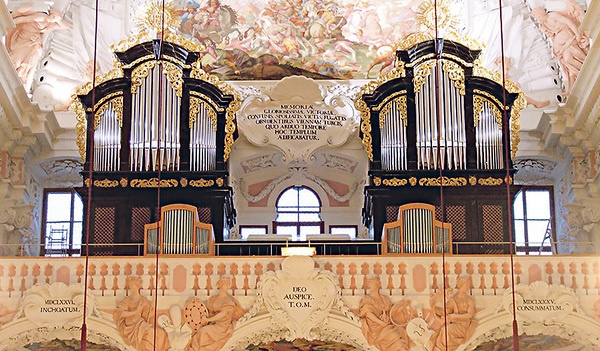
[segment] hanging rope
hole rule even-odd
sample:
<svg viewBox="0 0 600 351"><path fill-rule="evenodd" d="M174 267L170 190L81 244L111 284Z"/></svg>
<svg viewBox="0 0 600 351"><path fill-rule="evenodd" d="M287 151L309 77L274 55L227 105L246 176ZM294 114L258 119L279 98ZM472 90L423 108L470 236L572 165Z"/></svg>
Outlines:
<svg viewBox="0 0 600 351"><path fill-rule="evenodd" d="M445 209L443 192L444 188L443 183L443 175L441 159L441 127L440 98L439 69L441 62L441 52L443 47L437 45L441 45L438 39L439 34L438 27L438 15L437 0L434 0L434 16L435 30L434 41L435 59L436 61L434 74L435 84L436 115L437 131L437 147L436 154L438 162L439 176L440 201L441 219L441 227L443 244L442 245L442 287L443 293L444 327L444 341L446 351L448 351L448 338L447 303L447 277L446 266L445 243L444 239ZM433 234L434 239L436 234L434 225ZM431 312L435 314L435 310ZM441 43L443 45L443 40Z"/></svg>
<svg viewBox="0 0 600 351"><path fill-rule="evenodd" d="M93 176L94 154L94 123L96 103L96 78L97 56L98 29L99 13L99 0L95 0L95 7L94 42L93 50L92 71L92 120L87 122L90 127L90 136L88 153L89 157L87 193L86 225L85 254L84 283L84 288L83 313L81 331L81 351L86 351L87 347L87 293L88 281L89 259L89 243L90 229L91 207Z"/></svg>
<svg viewBox="0 0 600 351"><path fill-rule="evenodd" d="M519 351L518 336L518 326L516 318L515 278L514 269L514 235L512 219L512 205L510 187L510 164L509 160L511 155L509 151L511 147L509 138L510 124L507 114L506 108L502 108L503 118L503 128L506 132L504 133L505 145L504 151L505 153L505 160L506 178L505 176L508 219L510 255L511 278L512 298L512 309L513 319L512 323L513 331L513 351ZM506 75L505 62L504 39L503 25L502 0L498 0L499 8L501 60L501 66L503 102L503 106L506 106Z"/></svg>
<svg viewBox="0 0 600 351"><path fill-rule="evenodd" d="M157 204L159 220L161 219L161 180L163 163L161 155L161 133L160 128L162 119L163 105L163 73L164 69L163 60L163 54L165 31L165 0L162 0L161 13L161 22L160 33L158 33L159 47L158 63L159 70L158 109L157 127L158 131L157 150L157 157L156 161L158 165L158 169L157 176L158 180L157 193ZM154 301L153 340L153 350L156 351L157 332L158 296L159 274L159 261L160 251L164 245L164 240L160 237L164 235L164 231L159 227L157 234L157 241L158 245L156 250L155 267ZM164 141L166 149L166 137Z"/></svg>

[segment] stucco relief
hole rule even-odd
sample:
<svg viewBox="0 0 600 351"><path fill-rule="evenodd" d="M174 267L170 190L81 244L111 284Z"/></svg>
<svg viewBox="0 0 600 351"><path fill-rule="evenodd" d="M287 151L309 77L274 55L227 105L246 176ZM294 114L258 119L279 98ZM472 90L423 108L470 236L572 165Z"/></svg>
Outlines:
<svg viewBox="0 0 600 351"><path fill-rule="evenodd" d="M170 307L168 315L162 314L156 318L159 326L165 330L168 335L170 346L169 351L184 351L186 346L190 339L192 333L191 329L183 317L183 309L177 304Z"/></svg>
<svg viewBox="0 0 600 351"><path fill-rule="evenodd" d="M517 315L521 318L541 322L547 322L560 320L570 313L583 313L577 297L571 289L563 285L551 285L542 281L538 281L528 285L520 284L515 287L515 298ZM506 292L502 303L497 311L512 311L512 294Z"/></svg>
<svg viewBox="0 0 600 351"><path fill-rule="evenodd" d="M352 100L344 96L322 96L319 84L312 80L299 76L285 78L273 88L269 95L264 97L250 96L244 101L238 123L242 132L250 143L259 146L272 146L283 152L282 163L295 163L300 162L315 163L314 151L324 147L337 147L343 145L351 136L357 125Z"/></svg>
<svg viewBox="0 0 600 351"><path fill-rule="evenodd" d="M328 272L315 269L311 258L299 256L291 256L282 263L282 270L275 272L266 272L260 290L266 306L271 316L271 323L286 328L286 339L291 340L300 337L308 337L312 340L316 335L311 331L326 322L325 318L335 304L338 297L338 289L333 275Z"/></svg>
<svg viewBox="0 0 600 351"><path fill-rule="evenodd" d="M49 159L40 163L40 166L45 173L43 176L42 181L46 188L69 188L82 186L83 182L80 173L83 167L81 161L72 159Z"/></svg>
<svg viewBox="0 0 600 351"><path fill-rule="evenodd" d="M251 194L248 190L248 186L242 177L236 184L242 195L248 202L253 203L259 202L269 195L279 184L291 178L302 179L302 180L307 179L317 184L333 199L341 203L349 201L358 187L359 183L355 181L348 185L348 191L342 194L337 191L324 179L312 173L305 167L290 167L287 173L279 177L270 180L264 183L264 185L256 194Z"/></svg>
<svg viewBox="0 0 600 351"><path fill-rule="evenodd" d="M247 313L238 321L234 340L226 345L224 349L239 349L251 344L268 343L279 340L292 341L298 339L332 341L350 345L362 350L370 349L360 332L360 318L345 305L341 298L341 291L335 276L329 271L316 269L313 259L303 256L292 256L283 260L280 271L269 271L262 276L258 287L256 300Z"/></svg>
<svg viewBox="0 0 600 351"><path fill-rule="evenodd" d="M584 12L580 5L574 0L566 0L567 7L564 11L558 12L548 12L543 8L534 8L531 13L532 18L538 21L542 32L552 39L553 53L558 60L568 83L566 94L570 94L572 88L590 48L590 42L587 34L580 31L579 28L584 16Z"/></svg>
<svg viewBox="0 0 600 351"><path fill-rule="evenodd" d="M79 284L67 285L61 282L56 283L35 285L26 292L21 302L16 315L16 319L24 317L39 327L47 327L59 325L66 326L80 326L82 320L84 297L83 293L84 289L83 285ZM86 310L89 316L100 316L100 312L96 307L94 297L88 289L88 296L87 300L88 306Z"/></svg>
<svg viewBox="0 0 600 351"><path fill-rule="evenodd" d="M462 346L473 336L478 324L475 318L475 300L469 295L470 283L469 277L458 277L456 291L449 287L446 291L440 289L430 297L430 312L427 320L423 318L422 307L414 308L409 300L403 300L392 304L390 298L379 293L382 284L376 276L367 280L368 294L361 299L360 306L360 313L363 333L369 344L382 351L393 350L403 351L407 350L438 351L457 350Z"/></svg>
<svg viewBox="0 0 600 351"><path fill-rule="evenodd" d="M263 155L245 160L240 163L245 173L247 173L269 168L276 166L274 159L276 153L270 153L272 154Z"/></svg>
<svg viewBox="0 0 600 351"><path fill-rule="evenodd" d="M6 46L18 74L24 85L30 84L34 70L41 56L43 45L43 37L55 30L68 27L66 23L62 18L62 14L52 9L49 14L31 11L31 6L26 6L12 12L12 17L16 27L9 30L6 39Z"/></svg>
<svg viewBox="0 0 600 351"><path fill-rule="evenodd" d="M593 309L594 318L599 322L600 322L600 299L594 304Z"/></svg>
<svg viewBox="0 0 600 351"><path fill-rule="evenodd" d="M15 318L16 311L12 311L2 304L0 304L0 328L5 324L13 320L14 316Z"/></svg>
<svg viewBox="0 0 600 351"><path fill-rule="evenodd" d="M538 158L518 158L513 161L514 167L517 171L515 175L515 182L520 183L524 183L532 185L536 185L553 184L553 174L558 165L556 161Z"/></svg>
<svg viewBox="0 0 600 351"><path fill-rule="evenodd" d="M529 284L520 284L515 287L515 310L517 314L518 331L519 335L555 335L579 344L584 345L581 349L586 351L597 350L600 346L600 337L597 332L600 324L591 317L586 315L580 305L579 299L573 290L563 285L550 285L542 280ZM502 302L492 311L487 312L481 319L475 336L463 350L474 350L480 344L487 342L511 337L513 333L512 324L513 298L511 289L506 289Z"/></svg>
<svg viewBox="0 0 600 351"><path fill-rule="evenodd" d="M325 161L322 166L322 167L340 170L349 173L353 173L357 166L358 162L350 159L332 154L327 153L323 153L324 159L325 157Z"/></svg>
<svg viewBox="0 0 600 351"><path fill-rule="evenodd" d="M231 279L227 277L221 277L217 283L217 287L219 291L217 295L212 296L204 303L199 299L193 299L188 302L185 309L185 318L188 325L193 330L190 341L185 348L186 351L216 351L221 350L223 346L229 339L234 331L236 322L246 311L239 304L235 298L228 293L231 286Z"/></svg>
<svg viewBox="0 0 600 351"><path fill-rule="evenodd" d="M432 296L430 301L432 313L433 321L431 328L435 331L435 335L430 339L431 351L453 351L466 342L472 337L478 324L477 320L475 320L475 302L473 298L468 295L471 283L468 277L462 276L457 278L457 289L454 293L451 289L444 295L444 291L440 290ZM446 298L445 305L443 299Z"/></svg>
<svg viewBox="0 0 600 351"><path fill-rule="evenodd" d="M28 238L32 237L31 232L32 214L33 204L23 205L15 205L13 201L5 201L0 206L0 243L3 244L0 250L0 254L4 256L15 256L19 254L23 243L27 241Z"/></svg>
<svg viewBox="0 0 600 351"><path fill-rule="evenodd" d="M117 330L122 337L126 345L130 345L140 351L167 350L170 348L168 336L164 329L155 325L155 311L154 304L147 298L141 295L139 291L142 286L141 278L135 277L128 277L128 285L130 289L131 295L123 299L118 305L113 317Z"/></svg>
<svg viewBox="0 0 600 351"><path fill-rule="evenodd" d="M362 331L369 344L374 346L383 351L409 351L411 342L409 339L406 328L407 324L417 315L416 310L411 306L410 301L401 301L392 305L389 297L380 294L381 283L378 277L370 277L367 282L368 290L368 294L361 299L359 312L361 319Z"/></svg>

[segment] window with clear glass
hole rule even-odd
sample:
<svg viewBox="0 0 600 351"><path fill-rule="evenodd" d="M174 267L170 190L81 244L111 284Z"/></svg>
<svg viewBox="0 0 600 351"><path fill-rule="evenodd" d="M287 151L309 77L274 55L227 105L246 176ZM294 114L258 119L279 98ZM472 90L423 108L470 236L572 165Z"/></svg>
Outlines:
<svg viewBox="0 0 600 351"><path fill-rule="evenodd" d="M516 253L523 255L549 255L553 254L553 243L555 239L553 227L553 196L552 189L547 187L530 187L524 186L515 198L514 207L514 213Z"/></svg>
<svg viewBox="0 0 600 351"><path fill-rule="evenodd" d="M72 189L64 190L46 190L44 198L44 251L46 256L80 256L82 243L83 213L83 205L81 197Z"/></svg>
<svg viewBox="0 0 600 351"><path fill-rule="evenodd" d="M323 222L320 217L321 207L321 201L315 192L311 189L307 187L291 187L282 192L276 202L277 217L273 223L273 229L275 234L280 235L291 235L292 239L304 241L307 235L318 235L323 233Z"/></svg>

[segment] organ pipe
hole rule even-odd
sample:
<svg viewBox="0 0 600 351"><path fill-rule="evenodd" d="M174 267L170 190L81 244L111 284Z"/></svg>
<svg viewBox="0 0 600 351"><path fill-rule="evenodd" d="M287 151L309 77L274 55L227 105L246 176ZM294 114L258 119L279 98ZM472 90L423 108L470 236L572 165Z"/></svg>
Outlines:
<svg viewBox="0 0 600 351"><path fill-rule="evenodd" d="M435 253L450 252L451 248L451 244L452 228L450 223L446 223L435 220L435 206L422 203L412 203L406 205L400 206L398 217L398 221L384 224L384 246L383 251L390 254L407 253L423 254L424 253Z"/></svg>
<svg viewBox="0 0 600 351"><path fill-rule="evenodd" d="M160 166L162 170L173 171L179 170L180 164L179 156L180 142L180 112L181 100L169 82L166 76L161 74L160 66L154 66L143 80L140 88L132 94L132 115L130 145L130 171L157 171ZM159 108L162 108L162 117L159 124ZM163 88L158 94L158 88L161 83Z"/></svg>
<svg viewBox="0 0 600 351"><path fill-rule="evenodd" d="M158 246L160 254L170 255L181 254L214 254L212 225L199 222L197 212L196 206L181 204L164 205L161 209L161 221L145 225L145 254L156 254ZM162 233L162 237L157 237L158 233Z"/></svg>

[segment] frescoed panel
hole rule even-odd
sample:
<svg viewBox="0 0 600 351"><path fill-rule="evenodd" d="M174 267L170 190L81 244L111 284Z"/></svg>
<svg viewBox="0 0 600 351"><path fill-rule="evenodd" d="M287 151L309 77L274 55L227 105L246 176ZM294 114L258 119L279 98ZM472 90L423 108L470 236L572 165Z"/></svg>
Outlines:
<svg viewBox="0 0 600 351"><path fill-rule="evenodd" d="M262 351L264 350L275 351L311 350L328 351L344 351L355 350L356 348L350 345L332 341L313 340L309 341L305 339L297 339L293 341L281 340L268 343L263 343L259 345L250 345L245 349L249 351Z"/></svg>
<svg viewBox="0 0 600 351"><path fill-rule="evenodd" d="M188 38L192 38L208 47L202 59L204 69L225 79L279 79L291 75L303 75L313 78L361 78L368 76L375 77L382 68L389 69L393 59L392 46L416 31L417 19L410 0L330 0L189 0L173 2L171 6L176 21L180 18L179 31Z"/></svg>
<svg viewBox="0 0 600 351"><path fill-rule="evenodd" d="M56 339L48 341L42 342L37 342L26 345L23 350L38 351L54 351L58 350L65 351L71 351L80 350L81 346L81 341L73 339L69 340L63 340ZM87 342L87 350L92 351L118 351L118 349L110 346L100 344L96 344L91 342Z"/></svg>
<svg viewBox="0 0 600 351"><path fill-rule="evenodd" d="M557 336L547 335L521 335L519 338L519 350L524 351L533 351L546 350L550 351L557 350L579 350L582 346L572 341L563 339ZM513 339L511 337L493 341L489 341L478 346L474 351L504 351L513 350Z"/></svg>

